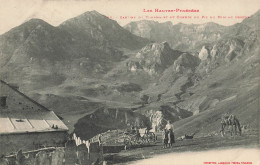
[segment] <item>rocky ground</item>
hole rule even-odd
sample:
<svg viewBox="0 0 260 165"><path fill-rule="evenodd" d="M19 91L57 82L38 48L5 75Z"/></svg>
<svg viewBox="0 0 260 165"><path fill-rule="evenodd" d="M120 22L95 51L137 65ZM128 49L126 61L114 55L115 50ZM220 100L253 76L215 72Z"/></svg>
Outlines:
<svg viewBox="0 0 260 165"><path fill-rule="evenodd" d="M257 130L252 130L241 135L243 136L235 136L231 137L229 134L224 137L218 136L196 137L195 135L194 139L176 140L176 142L172 148L168 148L164 149L162 146L161 137L158 137L158 140L154 143L144 146L139 146L126 150L117 151L116 153L106 153L104 159L110 164L130 164L138 160L141 160L151 158L155 156L171 153L189 152L194 151L205 151L225 149L244 148L259 148L259 135ZM198 158L203 159L202 156Z"/></svg>

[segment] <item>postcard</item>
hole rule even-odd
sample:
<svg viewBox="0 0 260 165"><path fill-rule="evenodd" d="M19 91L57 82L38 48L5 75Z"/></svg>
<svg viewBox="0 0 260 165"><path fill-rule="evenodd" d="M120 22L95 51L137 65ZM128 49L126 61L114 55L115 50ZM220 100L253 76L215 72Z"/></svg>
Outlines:
<svg viewBox="0 0 260 165"><path fill-rule="evenodd" d="M130 1L122 0L14 0L7 1L0 0L0 128L0 164L58 165L91 164L130 164L151 165L155 164L176 165L245 164L260 165L259 133L259 121L260 43L259 35L260 23L260 0L254 0L181 0L134 0Z"/></svg>

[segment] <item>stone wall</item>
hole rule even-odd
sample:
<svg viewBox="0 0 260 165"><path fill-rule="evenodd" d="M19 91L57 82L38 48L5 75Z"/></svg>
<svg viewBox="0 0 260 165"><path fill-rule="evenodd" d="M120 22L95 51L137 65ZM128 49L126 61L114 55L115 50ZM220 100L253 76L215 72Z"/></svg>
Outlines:
<svg viewBox="0 0 260 165"><path fill-rule="evenodd" d="M71 141L66 142L65 147L52 147L29 151L25 152L21 150L10 155L1 156L0 159L0 165L76 165L74 164L83 165L95 165L102 164L103 162L103 147L99 142L95 142L91 143L89 149L87 148L85 144L83 144L76 146L75 141L71 140Z"/></svg>
<svg viewBox="0 0 260 165"><path fill-rule="evenodd" d="M99 164L103 162L103 146L98 143L100 142L96 142L90 143L89 151L85 144L83 144L76 146L75 140L74 142L73 140L66 143L65 152L65 164L68 165L73 165L76 163L83 165L86 165Z"/></svg>
<svg viewBox="0 0 260 165"><path fill-rule="evenodd" d="M64 131L59 131L55 132L43 132L29 133L9 134L1 134L0 137L0 155L5 154L3 155L7 155L13 153L14 153L20 150L27 151L38 149L44 146L44 147L48 147L50 146L55 147L59 147L63 146L64 147L66 140L67 142L66 135L67 133Z"/></svg>
<svg viewBox="0 0 260 165"><path fill-rule="evenodd" d="M19 150L16 154L7 156L5 157L1 157L0 160L1 165L64 165L65 161L64 156L64 147L60 147L56 148L52 147L50 148L46 148L32 151L26 152L22 152L22 150Z"/></svg>

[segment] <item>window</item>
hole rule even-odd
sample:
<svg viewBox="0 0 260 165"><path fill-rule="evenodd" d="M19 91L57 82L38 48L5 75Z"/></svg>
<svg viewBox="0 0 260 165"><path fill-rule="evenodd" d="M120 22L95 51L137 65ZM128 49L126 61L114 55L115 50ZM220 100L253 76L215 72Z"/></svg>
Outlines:
<svg viewBox="0 0 260 165"><path fill-rule="evenodd" d="M23 122L25 121L21 119L17 119L19 120L16 120L16 122Z"/></svg>

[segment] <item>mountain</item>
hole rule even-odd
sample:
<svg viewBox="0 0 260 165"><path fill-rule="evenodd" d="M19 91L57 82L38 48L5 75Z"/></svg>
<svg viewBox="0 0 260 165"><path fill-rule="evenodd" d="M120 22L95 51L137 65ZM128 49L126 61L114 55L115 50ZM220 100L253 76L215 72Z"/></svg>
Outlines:
<svg viewBox="0 0 260 165"><path fill-rule="evenodd" d="M171 31L173 26L171 22L160 23L158 22L146 20L141 20L143 21L131 22L123 27L126 29L137 36L140 36L144 38L147 38L151 40L158 39L155 37L159 37L159 39L164 40L169 37L170 39L170 37L164 34L174 32L172 31Z"/></svg>
<svg viewBox="0 0 260 165"><path fill-rule="evenodd" d="M2 56L6 56L6 60L0 62L6 63L10 60L9 62L26 62L23 60L29 61L31 57L36 59L43 58L51 62L51 61L65 58L70 53L61 48L61 46L68 47L72 42L71 37L66 31L62 31L57 29L51 25L39 19L33 19L19 26L12 29L8 32L0 36L0 47ZM42 49L39 51L40 47Z"/></svg>
<svg viewBox="0 0 260 165"><path fill-rule="evenodd" d="M193 116L183 120L178 121L175 119L177 127L180 127L176 130L177 135L182 135L188 132L193 132L202 127L205 129L199 131L201 135L206 134L218 134L217 130L219 126L221 115L228 112L237 115L243 125L252 125L256 126L256 116L250 121L250 116L256 114L257 108L257 100L259 97L257 94L257 82L259 79L259 70L255 68L259 65L259 32L256 27L249 24L255 24L259 18L259 11L256 14L235 25L225 27L212 23L208 23L201 25L189 25L179 24L167 27L167 32L171 29L179 29L174 36L190 35L188 39L194 39L190 47L186 49L189 53L182 53L172 64L166 68L157 81L153 81L150 86L141 92L147 97L148 102L147 106L139 110L151 117L155 113L160 113L164 109L160 109L161 105L177 107L192 112ZM157 33L153 31L150 36L141 32L149 32L156 25L160 26L160 23L156 23L152 21L141 21L136 23L131 23L125 26L125 28L137 35L141 35L152 38ZM220 34L219 38L211 38L216 30ZM201 38L201 34L207 37ZM138 29L139 25L143 28ZM147 31L143 29L147 27ZM183 44L186 43L179 41ZM159 28L163 29L163 26ZM203 122L208 124L202 124Z"/></svg>
<svg viewBox="0 0 260 165"><path fill-rule="evenodd" d="M94 98L102 93L105 97L115 90L124 93L125 91L140 90L135 84L121 83L123 84L113 84L104 82L101 77L114 67L121 61L126 59L128 52L135 51L134 49L140 48L149 42L148 40L135 36L120 26L114 21L95 11L91 11L69 20L56 27L55 27L40 19L32 19L12 29L0 36L0 78L7 81L18 85L20 90L29 95L64 117L66 119L65 123L69 126L70 130L74 130L74 125L83 114L87 114L93 112L93 110L103 106L103 98L98 99ZM125 106L129 106L116 101L111 103ZM71 111L71 109L76 109L76 111Z"/></svg>
<svg viewBox="0 0 260 165"><path fill-rule="evenodd" d="M256 20L259 20L260 16L260 10L257 11L257 12L248 18L245 19L240 23L246 25L254 29L255 30L259 30L259 21Z"/></svg>
<svg viewBox="0 0 260 165"><path fill-rule="evenodd" d="M131 22L123 27L134 34L151 40L151 41L160 42L167 41L171 47L171 48L182 51L192 51L190 52L198 51L203 44L210 44L215 41L236 35L242 34L244 35L239 37L246 37L244 36L249 35L252 29L259 30L259 21L255 21L259 19L259 11L250 17L245 19L240 23L230 26L224 26L211 22L206 23L202 24L186 24L180 23L173 25L171 21L161 23L154 21L143 20L134 22Z"/></svg>
<svg viewBox="0 0 260 165"><path fill-rule="evenodd" d="M160 73L173 64L174 61L179 57L182 52L174 50L172 50L167 42L163 42L161 43L156 43L150 44L144 47L136 54L136 58L131 60L126 64L130 71L134 72L140 69L144 70L146 72L151 75L156 73Z"/></svg>
<svg viewBox="0 0 260 165"><path fill-rule="evenodd" d="M66 79L81 79L86 77L97 77L103 74L112 68L115 62L117 62L125 58L122 51L118 49L137 49L148 43L148 40L133 35L121 27L114 21L95 11L91 11L66 21L59 26L55 27L39 19L33 19L26 22L21 25L14 28L0 36L1 68L1 77L5 77L7 81L19 82L21 77L25 77L28 81L26 81L27 85L25 88L29 88L34 89L33 86L41 80L53 80L56 86ZM11 74L12 70L13 77Z"/></svg>
<svg viewBox="0 0 260 165"><path fill-rule="evenodd" d="M223 30L225 27L212 22L199 25L195 24L188 25L180 23L175 25L172 24L172 22L167 22L161 23L153 21L141 20L143 21L131 22L123 27L135 35L147 38L153 41L158 42L167 41L173 49L177 49L182 51L186 51L196 49L199 44L206 42L210 42L213 40L218 40L223 34Z"/></svg>
<svg viewBox="0 0 260 165"><path fill-rule="evenodd" d="M179 127L178 132L181 134L198 130L203 135L213 135L218 134L220 120L223 113L231 113L236 115L242 125L250 127L249 133L254 133L256 131L258 117L256 117L258 106L257 100L259 99L259 88L257 87L259 83L259 68L259 52L260 54L259 46L260 42L259 37L259 31L253 26L246 25L252 23L259 22L259 10L257 13L249 18L245 19L242 23L233 25L227 28L233 29L233 32L217 41L209 46L202 46L202 52L208 52L207 57L201 59L201 62L196 69L193 80L193 85L186 89L186 92L180 96L183 101L177 104L181 108L192 111L194 116L187 120L183 120L175 124Z"/></svg>
<svg viewBox="0 0 260 165"><path fill-rule="evenodd" d="M64 118L64 122L70 129L85 138L90 138L101 132L105 132L111 129L125 129L136 122L136 117L143 122L139 127L149 126L163 128L167 119L176 123L176 135L182 135L187 132L198 131L199 136L218 133L221 115L228 112L237 115L242 125L251 125L253 132L256 125L259 73L259 29L255 24L259 18L259 12L241 22L231 26L223 26L212 22L199 25L194 24L188 25L179 23L173 26L171 22L161 23L146 20L130 23L123 28L114 21L95 11L90 11L70 19L55 27L39 19L30 20L0 36L0 77L8 82L17 83L19 89Z"/></svg>
<svg viewBox="0 0 260 165"><path fill-rule="evenodd" d="M59 27L61 29L68 31L74 37L83 42L90 42L87 40L91 40L91 46L96 46L94 45L98 44L98 46L111 45L121 48L136 49L140 48L149 42L146 39L133 35L120 26L116 21L112 20L96 11L91 11L82 14L74 18L68 20L62 23ZM95 42L92 41L94 40Z"/></svg>

